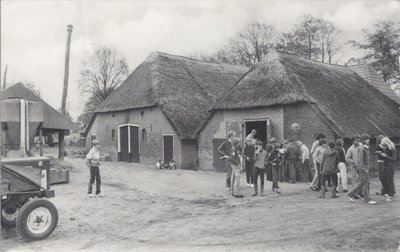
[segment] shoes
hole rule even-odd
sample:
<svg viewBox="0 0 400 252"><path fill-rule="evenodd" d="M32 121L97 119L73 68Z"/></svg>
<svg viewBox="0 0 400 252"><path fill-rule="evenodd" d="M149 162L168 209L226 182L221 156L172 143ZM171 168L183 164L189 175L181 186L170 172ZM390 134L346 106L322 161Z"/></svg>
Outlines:
<svg viewBox="0 0 400 252"><path fill-rule="evenodd" d="M257 196L259 194L257 193L253 193L252 196Z"/></svg>
<svg viewBox="0 0 400 252"><path fill-rule="evenodd" d="M346 193L349 191L345 189L341 192Z"/></svg>
<svg viewBox="0 0 400 252"><path fill-rule="evenodd" d="M236 198L243 198L244 196L240 194L238 194L233 196Z"/></svg>
<svg viewBox="0 0 400 252"><path fill-rule="evenodd" d="M382 195L382 193L380 192L376 192L376 195Z"/></svg>
<svg viewBox="0 0 400 252"><path fill-rule="evenodd" d="M253 188L254 188L254 184L250 184L250 187Z"/></svg>
<svg viewBox="0 0 400 252"><path fill-rule="evenodd" d="M319 191L321 190L316 187L312 187L312 190L315 191Z"/></svg>
<svg viewBox="0 0 400 252"><path fill-rule="evenodd" d="M104 197L104 194L100 193L95 195L99 197Z"/></svg>
<svg viewBox="0 0 400 252"><path fill-rule="evenodd" d="M226 190L229 191L232 189L229 187L227 187Z"/></svg>
<svg viewBox="0 0 400 252"><path fill-rule="evenodd" d="M248 189L250 186L250 184L247 184Z"/></svg>
<svg viewBox="0 0 400 252"><path fill-rule="evenodd" d="M356 196L353 197L353 199L359 199L360 197L356 195Z"/></svg>
<svg viewBox="0 0 400 252"><path fill-rule="evenodd" d="M371 200L366 203L373 205L377 203L376 202Z"/></svg>
<svg viewBox="0 0 400 252"><path fill-rule="evenodd" d="M389 197L388 194L384 194L383 196L385 197Z"/></svg>
<svg viewBox="0 0 400 252"><path fill-rule="evenodd" d="M332 195L331 198L339 198L341 196L336 195Z"/></svg>
<svg viewBox="0 0 400 252"><path fill-rule="evenodd" d="M391 202L392 201L391 197L386 197L385 201L387 202Z"/></svg>
<svg viewBox="0 0 400 252"><path fill-rule="evenodd" d="M351 202L354 202L355 201L354 198L349 196L350 197L348 197Z"/></svg>
<svg viewBox="0 0 400 252"><path fill-rule="evenodd" d="M90 193L87 195L91 198L94 198L96 196L92 193Z"/></svg>
<svg viewBox="0 0 400 252"><path fill-rule="evenodd" d="M279 194L281 193L280 189L275 189L275 191L278 195Z"/></svg>

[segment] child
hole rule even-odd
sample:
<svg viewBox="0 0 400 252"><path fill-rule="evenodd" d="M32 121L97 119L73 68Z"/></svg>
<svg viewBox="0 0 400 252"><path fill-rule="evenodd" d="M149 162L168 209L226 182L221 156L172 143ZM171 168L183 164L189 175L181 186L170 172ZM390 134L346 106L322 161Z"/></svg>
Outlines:
<svg viewBox="0 0 400 252"><path fill-rule="evenodd" d="M253 182L254 164L255 160L254 159L255 149L252 139L246 139L246 145L244 151L245 164L246 172L247 187L254 187Z"/></svg>
<svg viewBox="0 0 400 252"><path fill-rule="evenodd" d="M376 202L371 200L369 196L369 165L370 157L369 148L370 136L366 134L362 134L360 138L362 143L362 146L358 149L357 158L358 158L357 162L358 166L357 167L359 171L360 175L359 180L356 185L352 188L348 194L350 201L354 201L354 196L362 189L363 194L365 203L372 204L376 204Z"/></svg>
<svg viewBox="0 0 400 252"><path fill-rule="evenodd" d="M338 167L339 161L339 154L336 148L335 149L336 145L334 141L329 141L328 145L328 149L324 152L321 162L321 187L322 185L321 192L319 198L325 198L325 194L326 182L327 182L329 177L331 177L333 183L332 194L331 198L336 198L340 197L336 195L337 181L338 181L337 172L339 171Z"/></svg>
<svg viewBox="0 0 400 252"><path fill-rule="evenodd" d="M254 181L254 194L251 196L255 196L258 195L258 176L260 176L261 183L260 190L260 195L263 196L264 186L264 178L265 168L264 164L267 153L263 148L263 143L259 140L256 144L255 149L256 147L255 156L255 160Z"/></svg>
<svg viewBox="0 0 400 252"><path fill-rule="evenodd" d="M274 143L273 150L269 156L267 158L266 162L271 165L272 169L272 179L273 177L272 190L275 191L278 195L280 192L280 190L278 185L279 175L279 171L281 167L281 159L282 155L279 148L280 147L279 143Z"/></svg>

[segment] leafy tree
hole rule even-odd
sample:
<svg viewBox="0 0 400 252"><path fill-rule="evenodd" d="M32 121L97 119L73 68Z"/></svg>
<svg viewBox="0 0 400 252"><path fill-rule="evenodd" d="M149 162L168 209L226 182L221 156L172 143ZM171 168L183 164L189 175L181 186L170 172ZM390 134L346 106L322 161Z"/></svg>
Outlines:
<svg viewBox="0 0 400 252"><path fill-rule="evenodd" d="M333 58L340 49L341 46L339 42L339 38L341 34L340 30L331 22L320 18L316 18L310 15L304 15L295 27L292 32L281 34L280 42L278 43L277 48L283 51L293 53L306 58L320 60L324 62L332 63Z"/></svg>
<svg viewBox="0 0 400 252"><path fill-rule="evenodd" d="M254 66L264 58L267 53L269 48L273 46L276 35L275 28L272 26L264 23L255 22L247 24L245 28L240 31L232 38L230 40L225 47L220 49L214 54L210 55L204 54L194 55L192 54L187 57L189 57L211 62L228 63L236 65L244 65L250 67Z"/></svg>
<svg viewBox="0 0 400 252"><path fill-rule="evenodd" d="M127 63L125 59L117 54L116 51L103 46L98 48L93 54L83 60L82 65L82 69L80 72L80 77L79 82L82 93L88 94L88 100L85 104L85 110L90 112L100 103L106 99L126 78L129 72Z"/></svg>
<svg viewBox="0 0 400 252"><path fill-rule="evenodd" d="M385 82L392 84L400 81L400 71L399 67L400 53L400 25L391 21L379 21L374 26L375 29L372 31L365 29L363 31L366 43L362 43L355 41L349 41L355 48L366 50L366 56L359 58L353 58L348 61L348 64L357 63L368 63L382 76Z"/></svg>

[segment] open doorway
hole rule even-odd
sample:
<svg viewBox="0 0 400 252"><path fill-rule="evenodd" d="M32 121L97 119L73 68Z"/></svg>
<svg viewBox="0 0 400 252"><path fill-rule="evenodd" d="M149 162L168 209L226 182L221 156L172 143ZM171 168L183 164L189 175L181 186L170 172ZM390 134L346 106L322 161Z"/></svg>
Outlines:
<svg viewBox="0 0 400 252"><path fill-rule="evenodd" d="M257 131L257 133L255 136L255 137L257 140L261 140L264 144L266 142L267 138L267 120L262 120L258 121L246 121L245 124L246 132L246 136L247 136L251 133L253 129Z"/></svg>

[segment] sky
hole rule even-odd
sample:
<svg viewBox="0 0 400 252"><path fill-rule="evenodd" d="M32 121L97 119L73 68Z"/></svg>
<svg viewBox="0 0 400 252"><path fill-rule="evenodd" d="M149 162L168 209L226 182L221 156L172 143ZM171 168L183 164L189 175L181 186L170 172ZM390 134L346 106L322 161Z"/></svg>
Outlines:
<svg viewBox="0 0 400 252"><path fill-rule="evenodd" d="M127 60L130 73L154 51L159 51L179 55L206 53L211 54L226 44L228 40L247 24L254 21L273 24L278 32L289 32L303 14L310 14L330 20L343 31L343 42L352 39L363 41L362 29L372 29L375 22L382 20L400 21L400 1L360 1L322 0L306 1L232 0L152 1L123 0L118 1L94 0L47 1L23 0L16 1L1 0L1 75L8 64L7 83L14 83L20 81L29 81L34 83L41 92L44 100L56 109L60 109L64 75L65 54L68 23L73 25L70 60L70 69L67 108L75 120L80 115L85 98L80 92L78 83L82 60L100 46L106 46L114 49ZM336 59L338 64L344 64L349 58L362 55L363 53L345 45L343 51Z"/></svg>

